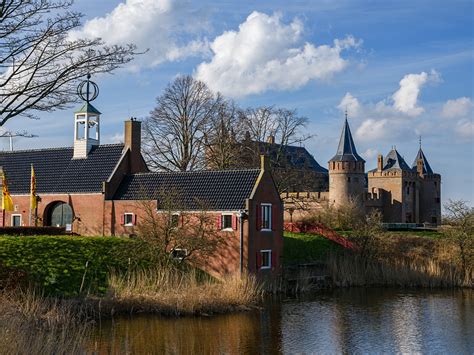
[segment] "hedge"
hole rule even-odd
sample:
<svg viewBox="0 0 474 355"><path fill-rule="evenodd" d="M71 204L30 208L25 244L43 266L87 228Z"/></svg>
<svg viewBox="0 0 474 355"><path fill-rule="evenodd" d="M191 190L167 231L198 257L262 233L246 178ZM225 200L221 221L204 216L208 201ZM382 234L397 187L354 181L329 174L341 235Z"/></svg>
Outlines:
<svg viewBox="0 0 474 355"><path fill-rule="evenodd" d="M105 293L107 289L107 276L110 269L125 270L131 265L145 266L149 264L149 260L142 256L137 250L141 250L139 241L129 239L113 237L44 236L26 237L11 237L2 236L0 240L0 265L26 273L30 281L39 286L48 294L67 296L74 296L79 294L83 283L82 292L89 292L99 294Z"/></svg>

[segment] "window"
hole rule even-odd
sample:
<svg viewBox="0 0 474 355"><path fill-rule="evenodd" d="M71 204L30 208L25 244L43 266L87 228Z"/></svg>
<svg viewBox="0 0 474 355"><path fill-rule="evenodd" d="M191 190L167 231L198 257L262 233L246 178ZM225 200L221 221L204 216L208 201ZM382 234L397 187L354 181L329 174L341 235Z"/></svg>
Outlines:
<svg viewBox="0 0 474 355"><path fill-rule="evenodd" d="M261 250L260 253L260 259L261 257L260 264L260 269L269 269L272 267L271 262L271 255L272 251L270 250Z"/></svg>
<svg viewBox="0 0 474 355"><path fill-rule="evenodd" d="M350 184L351 181L351 177L348 177L347 180Z"/></svg>
<svg viewBox="0 0 474 355"><path fill-rule="evenodd" d="M272 228L272 204L262 204L261 207L261 228L259 229L266 231L270 231Z"/></svg>
<svg viewBox="0 0 474 355"><path fill-rule="evenodd" d="M177 213L176 213L171 216L171 227L173 228L177 228L179 225L179 219L180 215Z"/></svg>
<svg viewBox="0 0 474 355"><path fill-rule="evenodd" d="M93 117L88 118L90 119L88 123L88 138L91 139L98 139L98 123L97 118L93 116Z"/></svg>
<svg viewBox="0 0 474 355"><path fill-rule="evenodd" d="M408 185L406 189L406 194L409 195L410 193L410 188Z"/></svg>
<svg viewBox="0 0 474 355"><path fill-rule="evenodd" d="M12 215L12 221L11 225L15 227L19 227L22 226L22 216L17 214L18 215Z"/></svg>
<svg viewBox="0 0 474 355"><path fill-rule="evenodd" d="M229 214L223 214L221 217L221 228L222 230L226 230L233 229L233 223L232 219L233 216Z"/></svg>
<svg viewBox="0 0 474 355"><path fill-rule="evenodd" d="M170 254L173 259L182 261L187 255L188 257L187 249L175 248L171 251L171 253Z"/></svg>
<svg viewBox="0 0 474 355"><path fill-rule="evenodd" d="M124 213L123 218L123 223L121 223L125 226L131 226L135 225L135 215L132 213Z"/></svg>
<svg viewBox="0 0 474 355"><path fill-rule="evenodd" d="M439 204L440 202L440 198L438 197L435 198L435 203Z"/></svg>

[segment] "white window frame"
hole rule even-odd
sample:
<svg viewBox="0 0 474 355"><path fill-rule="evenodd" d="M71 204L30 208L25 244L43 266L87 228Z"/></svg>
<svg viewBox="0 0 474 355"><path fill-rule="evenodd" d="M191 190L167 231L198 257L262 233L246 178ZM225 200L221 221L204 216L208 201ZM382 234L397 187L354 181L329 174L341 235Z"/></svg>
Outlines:
<svg viewBox="0 0 474 355"><path fill-rule="evenodd" d="M261 256L260 255L261 261L260 269L262 270L269 269L273 268L272 267L272 251L271 249L268 249L264 250L260 250ZM268 253L269 257L269 265L265 266L263 264L263 253Z"/></svg>
<svg viewBox="0 0 474 355"><path fill-rule="evenodd" d="M233 223L233 217L234 219L233 213L222 213L221 216L221 231L233 231L232 225ZM231 216L231 220L230 227L228 227L224 228L224 216Z"/></svg>
<svg viewBox="0 0 474 355"><path fill-rule="evenodd" d="M129 212L125 212L124 215L124 226L134 226L133 219L134 221L134 213ZM131 222L129 223L127 223L127 216L131 216Z"/></svg>
<svg viewBox="0 0 474 355"><path fill-rule="evenodd" d="M272 231L272 204L270 203L262 203L261 206L260 216L261 220L261 229L259 230L266 232ZM268 228L265 228L263 227L265 214L264 215L264 210L267 206L269 209L269 213Z"/></svg>
<svg viewBox="0 0 474 355"><path fill-rule="evenodd" d="M11 217L11 225L13 228L14 224L13 222L15 217L20 217L20 223L19 227L21 227L23 222L22 219L22 214L12 214Z"/></svg>
<svg viewBox="0 0 474 355"><path fill-rule="evenodd" d="M176 260L182 261L183 259L189 255L187 249L185 248L173 248L170 252L171 259L172 258ZM185 255L184 257L177 257L173 256L173 252L177 252L175 251L184 251Z"/></svg>

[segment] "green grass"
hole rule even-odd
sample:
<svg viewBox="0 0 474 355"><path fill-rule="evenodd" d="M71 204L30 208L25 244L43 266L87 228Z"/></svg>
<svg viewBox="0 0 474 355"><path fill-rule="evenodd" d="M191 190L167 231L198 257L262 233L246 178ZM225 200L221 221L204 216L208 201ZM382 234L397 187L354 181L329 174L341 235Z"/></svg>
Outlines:
<svg viewBox="0 0 474 355"><path fill-rule="evenodd" d="M332 251L342 250L342 247L324 237L317 235L298 233L294 233L284 232L284 265L291 265L303 263L307 263L320 260L329 252Z"/></svg>
<svg viewBox="0 0 474 355"><path fill-rule="evenodd" d="M126 270L129 266L146 265L147 261L140 255L140 245L138 241L123 238L111 237L46 236L23 237L0 236L0 264L7 268L25 272L29 280L49 294L64 296L73 296L79 294L82 286L82 292L88 291L99 294L105 293L107 289L107 278L111 269L120 270Z"/></svg>

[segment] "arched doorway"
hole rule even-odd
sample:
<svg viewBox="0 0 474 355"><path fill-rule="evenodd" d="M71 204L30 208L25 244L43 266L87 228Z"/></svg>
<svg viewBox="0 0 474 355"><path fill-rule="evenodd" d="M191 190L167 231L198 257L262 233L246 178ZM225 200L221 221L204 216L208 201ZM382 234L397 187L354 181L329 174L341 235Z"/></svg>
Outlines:
<svg viewBox="0 0 474 355"><path fill-rule="evenodd" d="M48 210L47 217L47 225L51 226L64 227L69 224L72 224L73 218L73 213L72 209L70 205L64 202L57 202L52 205Z"/></svg>

